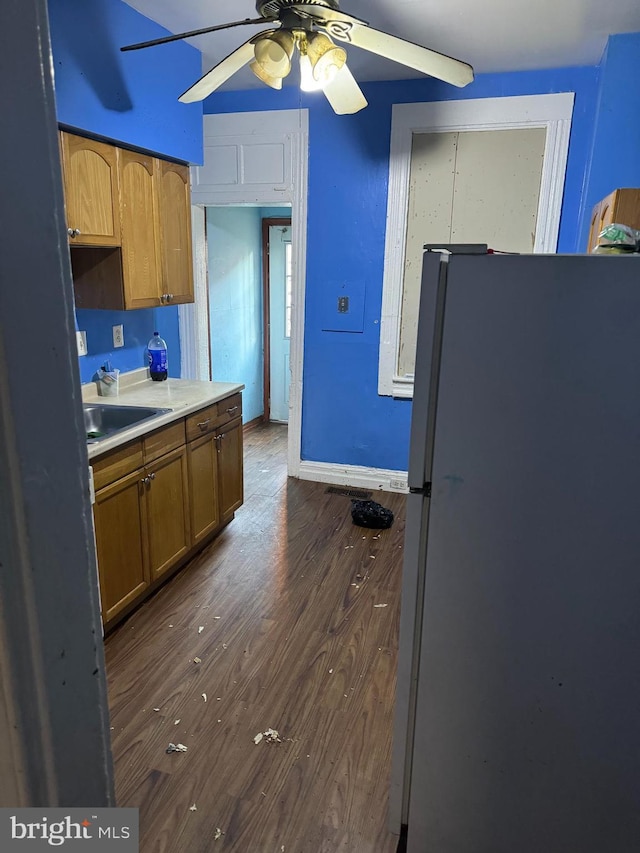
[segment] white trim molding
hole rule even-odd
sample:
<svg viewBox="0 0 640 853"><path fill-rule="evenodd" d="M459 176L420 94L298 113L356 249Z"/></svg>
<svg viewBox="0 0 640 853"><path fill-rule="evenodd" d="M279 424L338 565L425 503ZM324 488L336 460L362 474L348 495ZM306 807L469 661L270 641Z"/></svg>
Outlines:
<svg viewBox="0 0 640 853"><path fill-rule="evenodd" d="M391 492L408 493L408 472L386 469L378 469L354 465L308 461L302 461L299 468L298 478L317 482Z"/></svg>
<svg viewBox="0 0 640 853"><path fill-rule="evenodd" d="M248 205L257 206L287 205L291 207L292 233L292 322L290 350L291 381L290 386L288 444L288 475L298 477L301 463L301 447L306 259L307 233L308 109L237 113L204 116L205 167L191 167L192 202L200 206ZM238 169L239 180L233 185L206 183L214 169L207 170L207 154L216 157L216 148L233 148L239 152L243 146L254 149L262 144L272 151L274 146L280 146L284 152L283 180L279 183L259 183L246 181L242 168ZM208 291L206 272L206 253L197 246L204 241L204 228L194 220L194 238L196 245L196 262L204 271L196 269L196 283L204 273L205 287L196 286L194 314L186 310L180 314L180 339L186 370L210 373L208 306ZM204 365L205 340L207 357ZM196 328L189 325L193 320Z"/></svg>
<svg viewBox="0 0 640 853"><path fill-rule="evenodd" d="M398 359L400 339L412 141L414 133L425 133L545 127L547 131L534 248L535 253L552 253L556 251L567 161L574 93L556 94L393 105L382 305L380 337L378 394L403 398L413 398L413 376L398 374Z"/></svg>
<svg viewBox="0 0 640 853"><path fill-rule="evenodd" d="M205 216L204 207L192 205L191 210L193 254L194 303L179 305L179 330L181 354L181 378L207 381L211 379L210 353L208 324L199 322L201 315L197 307L208 304L207 259Z"/></svg>

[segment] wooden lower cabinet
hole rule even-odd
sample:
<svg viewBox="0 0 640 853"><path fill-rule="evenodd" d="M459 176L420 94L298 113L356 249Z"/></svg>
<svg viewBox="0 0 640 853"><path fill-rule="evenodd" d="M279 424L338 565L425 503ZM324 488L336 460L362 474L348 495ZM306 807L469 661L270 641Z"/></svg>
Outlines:
<svg viewBox="0 0 640 853"><path fill-rule="evenodd" d="M218 488L218 473L217 469L218 457L216 435L210 434L190 442L188 448L189 493L190 499L192 542L197 543L204 539L219 526L220 520Z"/></svg>
<svg viewBox="0 0 640 853"><path fill-rule="evenodd" d="M147 551L147 506L145 498L145 487L142 481L143 472L139 470L96 492L94 517L103 621L108 622L146 590L150 582Z"/></svg>
<svg viewBox="0 0 640 853"><path fill-rule="evenodd" d="M147 514L150 572L153 581L161 576L189 551L191 543L189 509L189 496L187 476L187 456L185 446L164 456L145 467Z"/></svg>
<svg viewBox="0 0 640 853"><path fill-rule="evenodd" d="M216 435L220 501L220 511L223 520L228 520L243 503L243 456L242 423L241 418L238 418L218 430Z"/></svg>
<svg viewBox="0 0 640 853"><path fill-rule="evenodd" d="M240 394L221 401L221 412L215 403L185 420L178 421L97 459L93 464L97 485L94 516L103 621L107 628L159 584L163 576L197 551L199 546L230 520L243 501L243 454L241 417L230 418L242 410ZM199 432L203 423L210 432L185 443L185 436L196 434L189 427L192 420Z"/></svg>

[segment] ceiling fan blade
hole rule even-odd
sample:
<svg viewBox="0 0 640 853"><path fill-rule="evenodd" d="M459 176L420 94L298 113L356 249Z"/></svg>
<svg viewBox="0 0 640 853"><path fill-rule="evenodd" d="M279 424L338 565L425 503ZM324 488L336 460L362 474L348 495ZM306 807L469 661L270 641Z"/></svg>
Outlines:
<svg viewBox="0 0 640 853"><path fill-rule="evenodd" d="M243 25L260 24L264 24L266 20L277 20L274 18L266 18L262 17L255 19L245 19L240 21L219 25L182 33L121 47L120 51L130 51L158 45L207 33Z"/></svg>
<svg viewBox="0 0 640 853"><path fill-rule="evenodd" d="M459 87L464 87L474 80L473 68L468 64L456 59L408 41L371 28L364 22L345 13L320 6L303 4L295 8L305 17L311 18L317 27L324 30L336 40L343 41Z"/></svg>
<svg viewBox="0 0 640 853"><path fill-rule="evenodd" d="M367 27L358 26L353 28L349 40L353 45L459 87L464 87L474 80L473 68L468 64L456 59L389 34ZM339 38L335 32L331 31L335 38Z"/></svg>
<svg viewBox="0 0 640 853"><path fill-rule="evenodd" d="M361 89L345 63L334 79L323 87L323 91L335 113L339 115L353 114L365 108L368 103Z"/></svg>
<svg viewBox="0 0 640 853"><path fill-rule="evenodd" d="M178 100L184 103L189 103L204 99L255 57L253 39L246 42L215 66L180 96Z"/></svg>

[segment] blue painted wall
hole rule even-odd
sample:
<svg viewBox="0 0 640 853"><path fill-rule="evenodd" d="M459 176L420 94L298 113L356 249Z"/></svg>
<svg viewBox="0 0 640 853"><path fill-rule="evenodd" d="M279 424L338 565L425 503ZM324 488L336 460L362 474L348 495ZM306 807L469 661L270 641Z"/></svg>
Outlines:
<svg viewBox="0 0 640 853"><path fill-rule="evenodd" d="M186 43L178 43L122 54L119 49L123 45L167 35L167 31L119 0L95 0L79 3L75 0L48 0L55 75L58 123L173 158L195 163L202 163L202 108L200 104L181 105L176 99L201 74L201 53ZM82 310L77 312L77 327L87 332L88 355L79 359L81 382L89 382L98 368L108 357L122 372L146 365L145 347L154 330L158 329L168 343L170 376L180 376L180 351L177 307L120 312ZM125 348L112 350L112 325L124 324Z"/></svg>
<svg viewBox="0 0 640 853"><path fill-rule="evenodd" d="M249 422L264 414L262 240L262 218L291 215L288 208L230 207L209 207L206 211L212 375L214 380L240 382L246 386L243 395L243 422Z"/></svg>
<svg viewBox="0 0 640 853"><path fill-rule="evenodd" d="M574 91L576 97L558 250L571 253L579 247L579 221L585 164L591 146L598 78L596 68L569 68L546 71L482 75L470 86L461 91L429 79L362 85L370 105L355 116L335 116L321 93L305 94L292 87L278 92L266 89L215 94L205 101L205 113L306 108L310 110L308 237L302 449L302 459L403 470L407 468L411 402L377 396L378 359L392 104L399 103ZM340 290L346 283L364 297L364 324L361 332L322 331L327 326L325 293Z"/></svg>
<svg viewBox="0 0 640 853"><path fill-rule="evenodd" d="M173 377L180 377L180 355L177 307L169 307L124 311L77 310L76 314L78 327L86 332L87 342L87 355L79 358L81 380L84 384L94 379L96 371L106 360L110 360L113 366L124 372L148 366L146 346L154 331L158 330L167 343L169 375ZM123 324L125 347L113 349L112 326Z"/></svg>
<svg viewBox="0 0 640 853"><path fill-rule="evenodd" d="M48 4L54 62L58 122L190 163L202 163L202 109L200 104L182 104L176 99L201 75L201 53L183 41L122 54L120 46L169 35L168 31L119 0L91 0L85 3L74 0L48 0Z"/></svg>
<svg viewBox="0 0 640 853"><path fill-rule="evenodd" d="M585 189L581 233L581 246L586 245L592 207L613 190L620 187L640 187L640 87L636 84L640 77L640 33L614 35L610 38L600 68L600 81L592 147L585 179Z"/></svg>

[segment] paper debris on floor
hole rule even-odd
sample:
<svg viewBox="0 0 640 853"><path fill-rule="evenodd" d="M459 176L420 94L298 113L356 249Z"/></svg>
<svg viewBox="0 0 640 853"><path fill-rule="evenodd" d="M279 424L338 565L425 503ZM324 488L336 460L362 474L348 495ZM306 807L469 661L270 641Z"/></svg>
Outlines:
<svg viewBox="0 0 640 853"><path fill-rule="evenodd" d="M214 840L218 840L225 834L220 828L216 828L214 836Z"/></svg>
<svg viewBox="0 0 640 853"><path fill-rule="evenodd" d="M205 703L207 702L207 694L205 693L201 693L202 697Z"/></svg>
<svg viewBox="0 0 640 853"><path fill-rule="evenodd" d="M228 644L224 643L223 642L222 647L225 651L228 647Z"/></svg>
<svg viewBox="0 0 640 853"><path fill-rule="evenodd" d="M282 740L279 735L278 731L272 728L268 728L268 729L255 735L254 740L255 745L259 743L264 739L268 743L282 743Z"/></svg>
<svg viewBox="0 0 640 853"><path fill-rule="evenodd" d="M174 725L178 725L179 724L181 720L180 719L176 719L174 722Z"/></svg>
<svg viewBox="0 0 640 853"><path fill-rule="evenodd" d="M202 662L201 658L196 656L193 660L194 663L199 664Z"/></svg>
<svg viewBox="0 0 640 853"><path fill-rule="evenodd" d="M199 634L203 632L204 628L204 626L199 626L198 631Z"/></svg>
<svg viewBox="0 0 640 853"><path fill-rule="evenodd" d="M332 669L334 668L332 668L327 671L329 672L327 673L332 674L334 670Z"/></svg>
<svg viewBox="0 0 640 853"><path fill-rule="evenodd" d="M155 712L159 712L160 710L160 708L153 708L154 713Z"/></svg>
<svg viewBox="0 0 640 853"><path fill-rule="evenodd" d="M175 744L170 742L165 752L168 754L175 752L187 752L187 747L181 743Z"/></svg>
<svg viewBox="0 0 640 853"><path fill-rule="evenodd" d="M191 805L189 810L193 812L195 812L197 809L197 807L195 803Z"/></svg>
<svg viewBox="0 0 640 853"><path fill-rule="evenodd" d="M384 608L388 606L386 603L382 603L380 604L376 604L375 603L374 608Z"/></svg>

